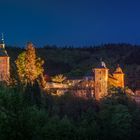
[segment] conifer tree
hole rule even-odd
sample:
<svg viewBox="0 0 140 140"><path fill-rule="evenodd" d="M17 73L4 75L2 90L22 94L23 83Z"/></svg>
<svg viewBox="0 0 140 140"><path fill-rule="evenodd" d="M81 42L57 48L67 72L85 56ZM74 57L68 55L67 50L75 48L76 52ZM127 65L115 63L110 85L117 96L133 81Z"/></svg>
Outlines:
<svg viewBox="0 0 140 140"><path fill-rule="evenodd" d="M25 59L25 63L26 77L28 83L31 82L31 83L36 79L38 75L37 74L36 62L36 58L35 49L32 43L28 43L27 45Z"/></svg>
<svg viewBox="0 0 140 140"><path fill-rule="evenodd" d="M19 77L20 81L25 84L29 83L33 84L36 79L41 75L42 75L44 70L42 66L44 62L44 61L37 57L36 54L34 45L31 43L27 43L26 51L20 54L17 59L16 62L17 70Z"/></svg>
<svg viewBox="0 0 140 140"><path fill-rule="evenodd" d="M17 71L19 79L22 83L25 83L25 79L26 81L25 76L26 73L25 68L25 56L26 52L25 51L20 54L19 55L16 61Z"/></svg>

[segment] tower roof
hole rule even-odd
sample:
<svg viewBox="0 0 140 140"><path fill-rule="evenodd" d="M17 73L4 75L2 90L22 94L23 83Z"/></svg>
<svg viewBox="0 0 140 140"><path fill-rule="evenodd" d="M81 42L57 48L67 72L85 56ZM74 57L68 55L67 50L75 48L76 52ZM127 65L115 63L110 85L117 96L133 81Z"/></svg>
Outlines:
<svg viewBox="0 0 140 140"><path fill-rule="evenodd" d="M99 63L98 67L94 68L97 69L95 68L99 69L104 68L102 69L107 69L106 65L104 61L103 62L101 58L100 61L100 65Z"/></svg>
<svg viewBox="0 0 140 140"><path fill-rule="evenodd" d="M7 52L5 48L4 37L3 32L2 35L0 43L0 57L8 56Z"/></svg>
<svg viewBox="0 0 140 140"><path fill-rule="evenodd" d="M123 72L120 66L118 65L114 73L115 74L123 74Z"/></svg>
<svg viewBox="0 0 140 140"><path fill-rule="evenodd" d="M5 48L0 48L0 57L8 56L7 51L6 52Z"/></svg>
<svg viewBox="0 0 140 140"><path fill-rule="evenodd" d="M3 44L5 44L4 41L4 34L2 32L1 36L1 40L0 42L1 46Z"/></svg>

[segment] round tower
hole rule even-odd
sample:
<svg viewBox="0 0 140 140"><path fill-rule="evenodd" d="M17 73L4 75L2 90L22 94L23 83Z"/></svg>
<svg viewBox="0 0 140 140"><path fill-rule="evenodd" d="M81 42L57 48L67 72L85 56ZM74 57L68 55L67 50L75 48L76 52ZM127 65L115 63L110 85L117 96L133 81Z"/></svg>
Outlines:
<svg viewBox="0 0 140 140"><path fill-rule="evenodd" d="M107 95L108 83L108 70L109 70L106 66L104 62L102 60L101 65L102 66L98 66L100 67L94 69L95 79L94 78L95 84L95 96L96 100L99 100L106 95Z"/></svg>
<svg viewBox="0 0 140 140"><path fill-rule="evenodd" d="M118 65L114 73L113 72L113 76L117 81L117 83L116 87L119 87L124 88L124 74L120 66Z"/></svg>

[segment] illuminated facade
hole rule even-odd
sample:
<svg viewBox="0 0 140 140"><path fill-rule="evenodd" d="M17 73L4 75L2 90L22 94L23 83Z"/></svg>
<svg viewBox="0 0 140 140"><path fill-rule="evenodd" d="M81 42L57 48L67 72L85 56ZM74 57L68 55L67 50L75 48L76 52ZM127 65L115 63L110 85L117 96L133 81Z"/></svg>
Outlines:
<svg viewBox="0 0 140 140"><path fill-rule="evenodd" d="M116 80L117 81L115 86L118 87L124 88L124 74L122 70L119 65L118 65L114 73L113 72L113 76Z"/></svg>
<svg viewBox="0 0 140 140"><path fill-rule="evenodd" d="M94 81L95 83L95 88L94 86L95 90L95 98L98 100L106 95L107 95L108 83L108 70L105 65L101 65L101 67L97 68L94 69L94 73L95 77Z"/></svg>
<svg viewBox="0 0 140 140"><path fill-rule="evenodd" d="M0 81L8 81L10 76L10 75L9 68L10 70L9 65L9 57L5 48L5 44L3 38L2 41L0 44Z"/></svg>
<svg viewBox="0 0 140 140"><path fill-rule="evenodd" d="M53 83L47 84L49 85L45 88L52 89L56 89L58 94L59 93L64 94L66 90L77 96L88 98L93 98L94 96L96 100L99 100L104 97L108 94L108 90L109 86L120 87L120 88L124 88L124 74L120 66L118 66L113 74L110 74L108 69L103 61L102 61L99 67L94 68L92 72L92 74L90 77L89 75L79 80L78 79L68 80L71 86L70 86L66 84L57 84L57 85Z"/></svg>
<svg viewBox="0 0 140 140"><path fill-rule="evenodd" d="M111 74L110 75L109 70L106 66L104 62L103 63L102 61L100 66L93 69L92 76L85 77L84 79L79 79L81 80L76 79L69 81L71 84L71 88L68 86L64 84L60 84L60 87L53 84L53 83L47 88L55 88L60 93L64 94L65 91L68 91L77 96L81 97L90 98L95 97L96 100L99 100L104 97L107 96L108 92L108 90L109 86L120 87L120 88L124 88L124 74L121 69L120 66L118 66L113 74Z"/></svg>

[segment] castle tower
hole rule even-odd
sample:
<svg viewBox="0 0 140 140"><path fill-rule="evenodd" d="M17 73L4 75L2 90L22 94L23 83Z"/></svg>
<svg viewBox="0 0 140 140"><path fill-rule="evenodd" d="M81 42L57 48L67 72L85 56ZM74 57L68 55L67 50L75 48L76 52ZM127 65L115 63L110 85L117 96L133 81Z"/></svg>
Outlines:
<svg viewBox="0 0 140 140"><path fill-rule="evenodd" d="M9 67L9 57L5 48L4 37L3 39L3 35L2 33L2 38L0 44L0 81L7 81L8 80L10 76Z"/></svg>
<svg viewBox="0 0 140 140"><path fill-rule="evenodd" d="M124 88L124 74L120 66L118 65L114 73L113 72L113 77L117 79L117 83L116 87L119 87Z"/></svg>
<svg viewBox="0 0 140 140"><path fill-rule="evenodd" d="M97 68L94 69L95 79L95 96L96 100L99 100L106 95L107 95L108 83L108 69L103 61L102 63L101 61L101 66Z"/></svg>

